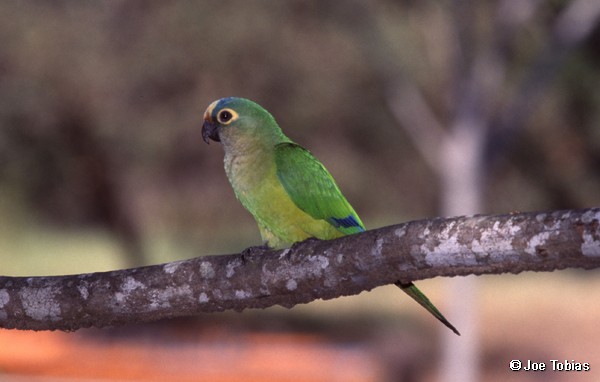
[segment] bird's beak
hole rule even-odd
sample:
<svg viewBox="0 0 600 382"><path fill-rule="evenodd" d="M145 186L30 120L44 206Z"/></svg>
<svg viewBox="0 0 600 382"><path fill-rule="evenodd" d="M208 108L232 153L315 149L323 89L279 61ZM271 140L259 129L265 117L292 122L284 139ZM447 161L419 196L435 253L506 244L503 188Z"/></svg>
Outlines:
<svg viewBox="0 0 600 382"><path fill-rule="evenodd" d="M209 139L212 139L213 141L220 142L219 134L218 133L218 126L217 126L212 122L208 119L205 119L202 129L202 137L204 141L208 144L209 144Z"/></svg>

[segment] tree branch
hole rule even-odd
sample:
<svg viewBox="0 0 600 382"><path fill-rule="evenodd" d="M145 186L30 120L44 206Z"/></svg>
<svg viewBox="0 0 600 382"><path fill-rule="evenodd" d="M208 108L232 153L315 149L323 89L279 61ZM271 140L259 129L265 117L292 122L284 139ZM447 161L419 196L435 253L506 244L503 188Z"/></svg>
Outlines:
<svg viewBox="0 0 600 382"><path fill-rule="evenodd" d="M319 299L330 299L345 295L351 295L399 280L406 282L438 276L448 276L514 273L525 271L550 271L567 268L581 268L588 269L600 267L600 208L539 213L522 213L506 215L441 218L403 223L329 241L309 240L295 245L291 248L277 251L254 248L241 254L202 257L159 265L101 273L45 277L0 277L0 327L39 330L73 330L92 326L97 327L233 309L239 311L248 308L264 308L275 305L289 307Z"/></svg>

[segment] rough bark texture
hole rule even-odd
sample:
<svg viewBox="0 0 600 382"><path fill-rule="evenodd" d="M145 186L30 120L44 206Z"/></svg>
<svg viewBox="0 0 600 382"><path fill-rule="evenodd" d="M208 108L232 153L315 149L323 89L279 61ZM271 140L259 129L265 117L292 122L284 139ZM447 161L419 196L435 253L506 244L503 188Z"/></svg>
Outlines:
<svg viewBox="0 0 600 382"><path fill-rule="evenodd" d="M550 271L567 268L581 268L588 269L600 267L600 208L540 213L519 213L507 215L445 218L417 221L386 227L330 241L308 240L285 250L275 251L256 248L240 254L202 257L159 265L100 273L46 277L0 277L0 327L37 330L70 330L152 320L232 309L261 308L277 305L288 307L318 299L330 299L345 295L351 295L399 280L408 281L444 276L514 273L525 271Z"/></svg>

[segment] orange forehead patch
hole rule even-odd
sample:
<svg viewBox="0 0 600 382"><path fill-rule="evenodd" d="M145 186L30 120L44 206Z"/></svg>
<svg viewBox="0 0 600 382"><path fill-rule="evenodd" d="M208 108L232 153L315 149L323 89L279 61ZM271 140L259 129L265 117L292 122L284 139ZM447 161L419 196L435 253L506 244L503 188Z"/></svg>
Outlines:
<svg viewBox="0 0 600 382"><path fill-rule="evenodd" d="M211 120L211 116L214 109L219 101L220 100L218 100L211 103L206 110L204 114L204 120Z"/></svg>

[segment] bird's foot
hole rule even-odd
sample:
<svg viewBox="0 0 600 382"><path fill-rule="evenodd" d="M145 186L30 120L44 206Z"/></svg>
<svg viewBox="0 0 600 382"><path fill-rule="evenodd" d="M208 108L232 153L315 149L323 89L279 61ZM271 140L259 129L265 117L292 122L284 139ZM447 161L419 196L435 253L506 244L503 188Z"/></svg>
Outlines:
<svg viewBox="0 0 600 382"><path fill-rule="evenodd" d="M293 243L291 247L289 248L294 249L301 245L313 242L323 241L322 240L314 237L310 237L302 241Z"/></svg>
<svg viewBox="0 0 600 382"><path fill-rule="evenodd" d="M271 249L268 245L264 244L263 245L257 246L252 246L245 249L241 251L241 257L243 262L245 263L247 257L261 254Z"/></svg>

